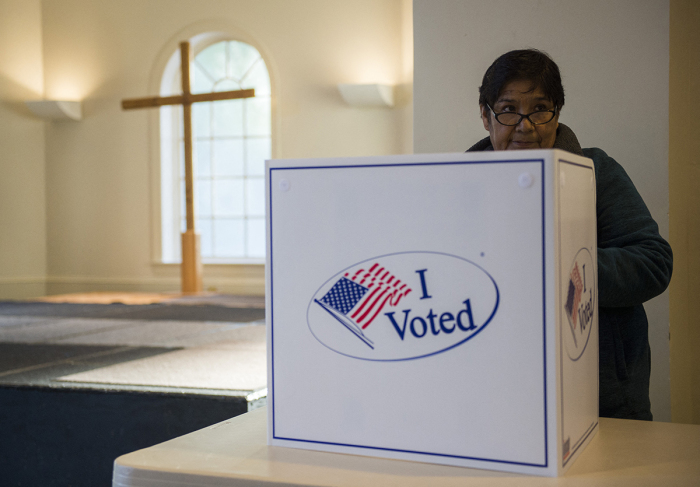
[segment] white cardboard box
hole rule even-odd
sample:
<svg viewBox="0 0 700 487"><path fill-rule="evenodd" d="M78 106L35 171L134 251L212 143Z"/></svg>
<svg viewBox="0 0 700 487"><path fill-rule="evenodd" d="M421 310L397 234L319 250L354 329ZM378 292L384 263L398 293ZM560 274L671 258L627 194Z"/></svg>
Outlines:
<svg viewBox="0 0 700 487"><path fill-rule="evenodd" d="M563 474L598 429L598 339L595 183L592 161L561 150L520 151L269 161L266 166L267 215L268 443L274 445L553 476Z"/></svg>

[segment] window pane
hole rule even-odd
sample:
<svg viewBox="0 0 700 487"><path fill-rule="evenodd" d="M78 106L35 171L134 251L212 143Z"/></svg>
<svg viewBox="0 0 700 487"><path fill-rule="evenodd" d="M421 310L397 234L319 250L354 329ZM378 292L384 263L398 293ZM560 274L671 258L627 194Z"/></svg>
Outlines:
<svg viewBox="0 0 700 487"><path fill-rule="evenodd" d="M213 142L213 153L214 171L215 177L226 176L243 176L243 141L240 139L215 139Z"/></svg>
<svg viewBox="0 0 700 487"><path fill-rule="evenodd" d="M240 90L240 85L234 81L229 79L223 79L216 84L214 91L219 92L236 90Z"/></svg>
<svg viewBox="0 0 700 487"><path fill-rule="evenodd" d="M219 219L214 221L214 254L218 257L239 257L243 255L244 251L244 227L242 219Z"/></svg>
<svg viewBox="0 0 700 487"><path fill-rule="evenodd" d="M186 213L185 189L185 183L183 179L180 183L180 215L183 220L183 222L185 221ZM184 231L185 227L181 227L184 229L181 231Z"/></svg>
<svg viewBox="0 0 700 487"><path fill-rule="evenodd" d="M253 64L260 56L257 50L253 47L244 43L236 41L229 41L230 71L229 76L236 79L241 79Z"/></svg>
<svg viewBox="0 0 700 487"><path fill-rule="evenodd" d="M258 135L269 136L270 134L271 121L270 98L262 97L255 97L257 98L243 100L246 104L246 135Z"/></svg>
<svg viewBox="0 0 700 487"><path fill-rule="evenodd" d="M181 139L178 144L179 148L179 174L181 179L183 179L185 175L185 166L184 145L184 141Z"/></svg>
<svg viewBox="0 0 700 487"><path fill-rule="evenodd" d="M204 180L199 180L195 181L194 193L195 199L195 214L197 217L212 216L212 203L211 184L211 180L208 179Z"/></svg>
<svg viewBox="0 0 700 487"><path fill-rule="evenodd" d="M179 138L181 141L184 137L184 126L182 122L184 116L183 113L183 106L181 105L176 105L175 108L175 114L176 118L179 122L178 126L179 134Z"/></svg>
<svg viewBox="0 0 700 487"><path fill-rule="evenodd" d="M224 41L207 47L196 56L192 66L193 92L198 93L254 88L257 93L255 99L197 103L192 106L194 146L195 194L196 228L202 239L202 256L206 258L265 257L264 184L264 160L271 158L271 106L269 73L259 53L254 47L238 41ZM168 185L177 181L168 208L163 208L162 217L185 231L184 156L182 106L173 106L169 117L161 117L161 138L176 137L168 149L168 155L163 158L172 169ZM180 237L172 226L166 238L174 241L163 244L164 259L168 248L180 248ZM174 92L180 92L180 74L173 73L172 80ZM163 185L169 172L163 171ZM180 180L172 171L180 171ZM180 251L172 259L180 260ZM160 142L164 148L168 143Z"/></svg>
<svg viewBox="0 0 700 487"><path fill-rule="evenodd" d="M252 138L246 139L246 172L248 176L264 176L264 161L271 158L271 142L269 137L264 137L262 138Z"/></svg>
<svg viewBox="0 0 700 487"><path fill-rule="evenodd" d="M244 206L243 179L230 179L228 180L220 180L214 181L214 215L218 217L244 216Z"/></svg>
<svg viewBox="0 0 700 487"><path fill-rule="evenodd" d="M269 96L271 92L269 76L266 66L262 59L259 59L253 67L241 82L241 86L244 88L254 88L255 90L256 96Z"/></svg>
<svg viewBox="0 0 700 487"><path fill-rule="evenodd" d="M246 180L246 207L248 216L264 216L265 208L265 201L264 180L261 178L252 178Z"/></svg>
<svg viewBox="0 0 700 487"><path fill-rule="evenodd" d="M212 80L217 80L226 77L226 61L225 42L219 42L206 48L196 55L195 59L197 64L207 73L208 73Z"/></svg>
<svg viewBox="0 0 700 487"><path fill-rule="evenodd" d="M195 140L195 150L196 158L193 164L194 165L195 177L207 177L211 176L211 143L207 140Z"/></svg>
<svg viewBox="0 0 700 487"><path fill-rule="evenodd" d="M197 219L196 224L196 230L201 236L201 253L204 258L213 256L212 233L212 220L203 218L201 219Z"/></svg>
<svg viewBox="0 0 700 487"><path fill-rule="evenodd" d="M266 246L265 223L265 219L249 219L247 222L247 257L265 257Z"/></svg>
<svg viewBox="0 0 700 487"><path fill-rule="evenodd" d="M195 62L193 72L192 74L193 76L192 93L208 93L213 90L214 80L203 70L198 62Z"/></svg>
<svg viewBox="0 0 700 487"><path fill-rule="evenodd" d="M193 122L193 133L195 137L209 137L211 134L211 102L205 102L203 103L196 103L192 105Z"/></svg>
<svg viewBox="0 0 700 487"><path fill-rule="evenodd" d="M243 132L243 99L229 100L216 102L213 107L213 131L212 135L217 136L242 136Z"/></svg>

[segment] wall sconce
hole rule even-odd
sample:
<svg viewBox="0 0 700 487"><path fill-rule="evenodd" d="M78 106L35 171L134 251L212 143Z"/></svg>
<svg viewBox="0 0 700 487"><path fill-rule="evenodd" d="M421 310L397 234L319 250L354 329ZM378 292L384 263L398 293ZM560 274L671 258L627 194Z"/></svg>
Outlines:
<svg viewBox="0 0 700 487"><path fill-rule="evenodd" d="M26 105L33 113L41 118L56 120L73 120L78 121L82 120L82 109L80 101L38 100L40 101L25 101Z"/></svg>
<svg viewBox="0 0 700 487"><path fill-rule="evenodd" d="M393 86L382 84L339 84L338 88L343 99L347 103L352 106L359 107L394 107L394 97Z"/></svg>

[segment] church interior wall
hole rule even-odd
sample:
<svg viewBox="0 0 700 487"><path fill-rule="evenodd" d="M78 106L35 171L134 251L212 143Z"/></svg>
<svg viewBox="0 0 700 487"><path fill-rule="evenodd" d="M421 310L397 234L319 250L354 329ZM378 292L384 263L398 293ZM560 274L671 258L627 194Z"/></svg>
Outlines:
<svg viewBox="0 0 700 487"><path fill-rule="evenodd" d="M600 0L531 0L516 2L510 0L439 2L440 9L433 0L414 0L415 24L414 123L416 152L463 151L487 134L479 117L478 90L484 72L499 55L512 49L534 47L548 52L560 66L567 99L559 121L572 127L583 147L600 147L624 166L659 225L661 234L667 238L669 234L669 2L626 0L611 2ZM656 419L670 421L669 291L644 305L649 316L652 353L652 411Z"/></svg>
<svg viewBox="0 0 700 487"><path fill-rule="evenodd" d="M121 99L158 95L152 91L155 64L167 48L175 52L182 35L215 25L253 39L267 58L273 81L273 157L284 158L378 155L411 152L410 76L412 59L401 45L409 2L398 0L355 0L339 2L316 0L212 0L205 2L190 0L52 0L40 2L42 13L44 93L47 98L83 100L84 119L79 122L47 122L45 138L46 158L46 284L48 293L103 290L178 290L179 266L159 263L154 253L154 229L160 225L153 213L154 174L153 170L155 110L121 111ZM205 265L205 288L259 295L264 291L263 266ZM351 108L342 101L336 87L338 83L371 83L397 84L397 108Z"/></svg>
<svg viewBox="0 0 700 487"><path fill-rule="evenodd" d="M43 121L34 117L24 104L24 100L39 100L43 94L42 34L41 0L0 0L0 99L0 295L7 298L17 298L29 295L42 295L45 290L45 278L47 267L44 144L45 130Z"/></svg>

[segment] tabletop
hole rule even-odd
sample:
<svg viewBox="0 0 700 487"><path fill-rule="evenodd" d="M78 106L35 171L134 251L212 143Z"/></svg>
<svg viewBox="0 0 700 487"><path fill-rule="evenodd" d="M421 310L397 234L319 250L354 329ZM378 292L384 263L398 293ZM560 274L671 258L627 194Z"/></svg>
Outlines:
<svg viewBox="0 0 700 487"><path fill-rule="evenodd" d="M232 419L152 447L121 456L114 462L113 487L218 486L320 486L339 487L364 485L383 486L527 486L700 486L700 425L693 425L600 418L600 431L564 476L550 478L397 460L268 446L266 442L266 408L260 408Z"/></svg>

